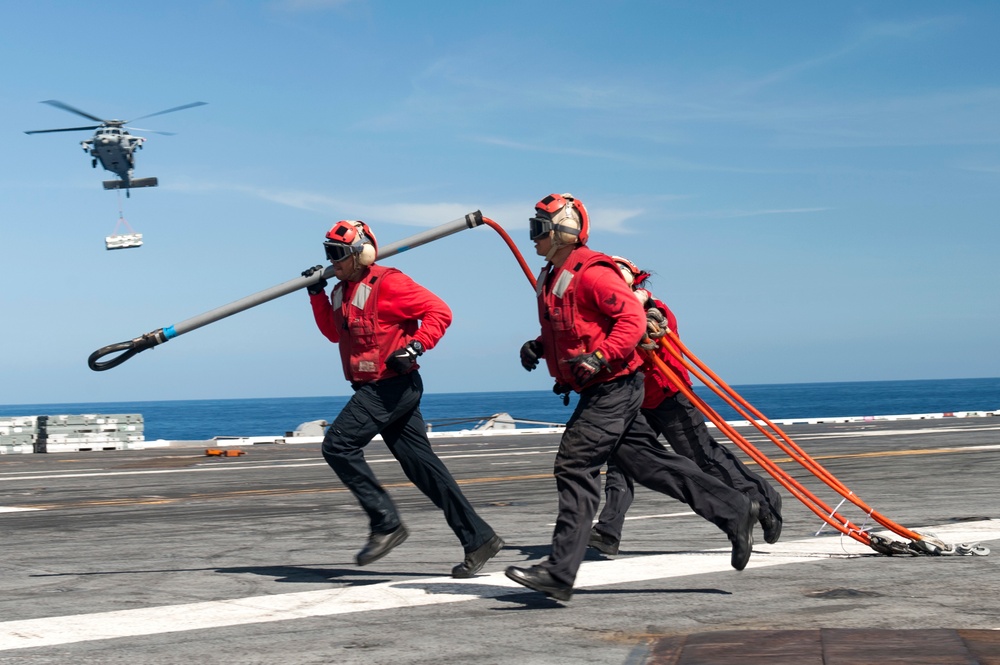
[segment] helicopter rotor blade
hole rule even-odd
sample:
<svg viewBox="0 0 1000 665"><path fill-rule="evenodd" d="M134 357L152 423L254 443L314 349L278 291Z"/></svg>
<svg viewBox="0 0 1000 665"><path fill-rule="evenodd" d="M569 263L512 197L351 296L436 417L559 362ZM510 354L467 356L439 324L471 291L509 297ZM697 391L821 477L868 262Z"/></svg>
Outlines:
<svg viewBox="0 0 1000 665"><path fill-rule="evenodd" d="M107 122L106 120L95 116L57 100L46 100L41 102L81 116L103 124Z"/></svg>
<svg viewBox="0 0 1000 665"><path fill-rule="evenodd" d="M49 133L56 132L77 131L86 130L90 130L97 129L103 125L97 125L95 126L77 127L71 128L51 129L43 130L39 130L25 131L26 134Z"/></svg>
<svg viewBox="0 0 1000 665"><path fill-rule="evenodd" d="M156 134L172 136L177 134L174 132L170 132L134 127L130 125L126 125L125 128L126 129L134 131L154 133Z"/></svg>
<svg viewBox="0 0 1000 665"><path fill-rule="evenodd" d="M168 109L139 117L126 122L128 123L142 119L174 112L207 104L206 102L195 102L184 105Z"/></svg>

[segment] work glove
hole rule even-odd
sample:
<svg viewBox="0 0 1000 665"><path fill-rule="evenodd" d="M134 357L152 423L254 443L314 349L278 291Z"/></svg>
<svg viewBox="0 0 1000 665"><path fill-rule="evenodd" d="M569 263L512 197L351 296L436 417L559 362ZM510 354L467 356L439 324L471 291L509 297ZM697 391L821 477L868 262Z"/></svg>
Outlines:
<svg viewBox="0 0 1000 665"><path fill-rule="evenodd" d="M582 386L586 384L600 372L606 368L608 363L604 354L599 350L592 353L580 355L573 358L569 361L572 365L572 372L578 384Z"/></svg>
<svg viewBox="0 0 1000 665"><path fill-rule="evenodd" d="M320 278L320 280L307 286L307 292L311 295L317 295L325 293L325 289L328 284L327 280L324 278ZM324 270L322 265L317 265L312 267L311 267L301 273L302 277L311 277L315 272Z"/></svg>
<svg viewBox="0 0 1000 665"><path fill-rule="evenodd" d="M646 310L647 326L647 333L648 337L654 340L661 338L669 331L667 320L662 311L658 308L654 306Z"/></svg>
<svg viewBox="0 0 1000 665"><path fill-rule="evenodd" d="M413 340L407 345L392 353L386 360L386 367L400 375L411 372L416 362L416 358L424 353L424 349L421 343L417 340Z"/></svg>
<svg viewBox="0 0 1000 665"><path fill-rule="evenodd" d="M536 340L529 340L523 344L520 350L520 357L522 366L528 371L532 371L538 366L539 360L543 355L543 347L541 343Z"/></svg>

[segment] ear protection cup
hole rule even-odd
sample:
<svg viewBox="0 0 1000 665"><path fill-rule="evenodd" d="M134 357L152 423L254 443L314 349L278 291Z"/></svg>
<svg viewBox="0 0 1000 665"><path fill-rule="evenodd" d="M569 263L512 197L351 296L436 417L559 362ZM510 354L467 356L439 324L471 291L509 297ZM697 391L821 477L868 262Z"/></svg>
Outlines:
<svg viewBox="0 0 1000 665"><path fill-rule="evenodd" d="M371 265L375 262L377 254L375 247L370 242L365 242L361 250L357 255L357 260L360 265L366 267Z"/></svg>
<svg viewBox="0 0 1000 665"><path fill-rule="evenodd" d="M555 230L552 231L554 240L561 245L576 244L581 242L578 234ZM575 219L575 215L571 208L565 208L565 216L561 221L557 222L559 228L566 228L579 231L580 227L579 222Z"/></svg>
<svg viewBox="0 0 1000 665"><path fill-rule="evenodd" d="M620 271L628 286L633 286L634 280L634 276L631 270L628 269L619 265Z"/></svg>

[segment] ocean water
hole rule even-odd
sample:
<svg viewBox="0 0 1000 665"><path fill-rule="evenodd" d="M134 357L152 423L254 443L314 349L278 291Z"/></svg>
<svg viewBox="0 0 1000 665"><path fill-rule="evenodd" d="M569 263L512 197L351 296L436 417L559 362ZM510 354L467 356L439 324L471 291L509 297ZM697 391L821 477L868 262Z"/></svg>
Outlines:
<svg viewBox="0 0 1000 665"><path fill-rule="evenodd" d="M781 384L732 386L736 391L770 419L865 416L1000 410L1000 378ZM261 436L282 435L306 421L332 420L347 401L347 396L313 397L14 405L0 405L0 417L38 415L142 413L145 439L203 440L218 436ZM492 415L504 412L519 420L564 424L575 405L575 397L568 407L550 391L425 394L422 403L423 416L436 432L468 429ZM702 385L695 390L728 420L741 418Z"/></svg>

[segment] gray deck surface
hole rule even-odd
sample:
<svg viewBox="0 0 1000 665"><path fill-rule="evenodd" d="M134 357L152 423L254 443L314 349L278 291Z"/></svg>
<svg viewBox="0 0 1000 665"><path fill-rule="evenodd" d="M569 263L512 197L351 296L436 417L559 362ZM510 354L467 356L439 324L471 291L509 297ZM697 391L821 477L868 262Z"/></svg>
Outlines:
<svg viewBox="0 0 1000 665"><path fill-rule="evenodd" d="M371 444L367 456L397 501L412 536L386 558L362 569L352 563L368 532L363 514L319 455L318 444L246 446L243 457L207 458L202 447L0 456L0 663L574 663L771 663L1000 663L1000 418L984 417L839 424L790 425L783 429L872 507L903 525L980 541L995 550L990 556L884 557L833 534L814 537L821 521L785 491L785 525L781 542L767 546L758 533L751 565L741 573L728 568L729 546L724 534L668 497L639 490L618 557L589 553L572 600L561 604L513 584L502 575L506 566L543 558L547 553L557 505L551 469L559 435L487 436L434 439L434 445L474 504L508 544L473 581L447 577L463 551L436 508L407 482L381 442ZM781 465L802 480L811 476L787 460ZM759 445L772 459L788 459L768 443ZM845 507L843 513L860 525L865 516ZM839 499L826 489L822 499L834 505Z"/></svg>

